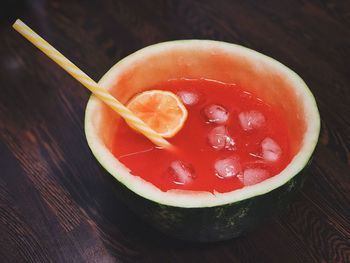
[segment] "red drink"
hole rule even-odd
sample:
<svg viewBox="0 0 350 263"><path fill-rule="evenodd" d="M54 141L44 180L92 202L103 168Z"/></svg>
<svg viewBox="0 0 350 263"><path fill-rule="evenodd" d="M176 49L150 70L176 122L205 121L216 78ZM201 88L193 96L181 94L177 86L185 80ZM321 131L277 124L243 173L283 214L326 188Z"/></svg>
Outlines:
<svg viewBox="0 0 350 263"><path fill-rule="evenodd" d="M249 185L255 184L277 174L284 169L291 160L290 141L286 120L278 111L251 93L245 91L244 87L204 79L194 80L181 79L167 81L147 89L159 89L171 91L181 97L188 111L188 118L184 126L179 133L169 140L176 148L175 152L157 148L143 136L130 129L124 121L120 120L113 145L113 154L130 169L133 175L138 176L151 183L163 191L174 189L182 189L198 191L221 192L228 192Z"/></svg>

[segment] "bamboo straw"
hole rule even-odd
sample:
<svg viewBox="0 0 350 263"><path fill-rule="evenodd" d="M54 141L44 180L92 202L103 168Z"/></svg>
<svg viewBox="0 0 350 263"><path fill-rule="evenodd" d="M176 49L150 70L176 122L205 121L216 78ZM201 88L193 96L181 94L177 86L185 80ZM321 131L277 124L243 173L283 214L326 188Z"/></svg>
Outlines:
<svg viewBox="0 0 350 263"><path fill-rule="evenodd" d="M169 147L170 143L152 129L140 119L136 116L126 107L121 103L106 90L102 88L93 80L57 50L25 24L21 20L17 19L13 26L13 28L49 57L53 60L72 76L93 93L97 97L105 103L116 112L138 131L158 146L163 147Z"/></svg>

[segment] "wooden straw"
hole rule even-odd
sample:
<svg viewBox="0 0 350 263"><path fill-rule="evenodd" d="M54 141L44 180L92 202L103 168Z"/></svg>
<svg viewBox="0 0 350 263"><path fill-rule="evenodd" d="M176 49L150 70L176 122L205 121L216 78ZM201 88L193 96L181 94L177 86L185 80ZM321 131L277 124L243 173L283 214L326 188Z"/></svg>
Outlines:
<svg viewBox="0 0 350 263"><path fill-rule="evenodd" d="M102 88L93 80L57 50L25 24L21 20L17 19L13 26L13 28L49 57L53 60L72 76L93 93L97 97L105 103L127 121L128 124L130 125L158 146L163 147L169 147L170 143L167 141L136 116L126 107L115 98L106 90Z"/></svg>

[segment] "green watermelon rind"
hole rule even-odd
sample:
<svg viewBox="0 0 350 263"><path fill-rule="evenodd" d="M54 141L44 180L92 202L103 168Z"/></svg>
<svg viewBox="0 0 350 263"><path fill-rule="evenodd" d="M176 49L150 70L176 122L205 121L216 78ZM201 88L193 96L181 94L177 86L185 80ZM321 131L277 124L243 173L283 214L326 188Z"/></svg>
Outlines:
<svg viewBox="0 0 350 263"><path fill-rule="evenodd" d="M306 168L282 186L273 190L268 193L237 202L220 206L195 208L188 208L168 206L146 199L131 191L123 184L117 182L116 189L116 194L120 200L124 202L127 206L132 211L155 229L171 237L182 240L200 242L211 242L227 240L241 235L251 231L260 224L285 207L296 195L303 184L306 177L307 168Z"/></svg>

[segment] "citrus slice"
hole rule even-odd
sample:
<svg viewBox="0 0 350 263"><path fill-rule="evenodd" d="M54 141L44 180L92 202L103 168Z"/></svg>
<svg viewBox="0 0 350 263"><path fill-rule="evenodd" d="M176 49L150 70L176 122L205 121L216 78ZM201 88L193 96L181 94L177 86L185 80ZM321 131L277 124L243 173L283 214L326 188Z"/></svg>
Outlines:
<svg viewBox="0 0 350 263"><path fill-rule="evenodd" d="M152 129L163 137L166 138L170 138L174 136L183 126L187 118L188 113L185 107L179 98L173 93L168 91L156 90L148 90L150 91L145 91L137 95L131 99L127 106L134 114L142 120Z"/></svg>

